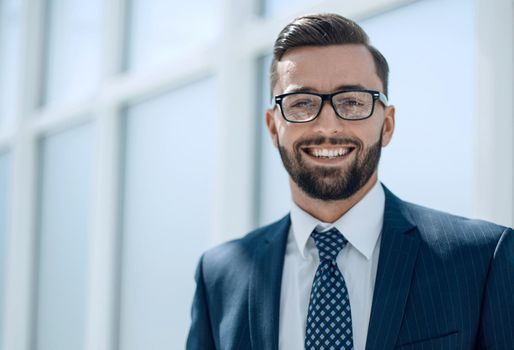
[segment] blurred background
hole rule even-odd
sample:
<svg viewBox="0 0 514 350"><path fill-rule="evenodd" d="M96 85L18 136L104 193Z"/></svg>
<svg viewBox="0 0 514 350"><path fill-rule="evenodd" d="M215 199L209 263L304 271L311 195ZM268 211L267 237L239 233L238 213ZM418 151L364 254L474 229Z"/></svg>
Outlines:
<svg viewBox="0 0 514 350"><path fill-rule="evenodd" d="M269 0L0 0L0 350L136 350L183 349L189 324L196 263L204 250L286 215L290 204L287 176L265 130L263 111L270 103L267 75L273 41L283 26L298 14L333 11L357 20L390 62L390 102L397 107L396 130L392 143L383 151L379 179L403 199L465 216L490 220L512 227L514 220L513 0L371 0L353 1Z"/></svg>

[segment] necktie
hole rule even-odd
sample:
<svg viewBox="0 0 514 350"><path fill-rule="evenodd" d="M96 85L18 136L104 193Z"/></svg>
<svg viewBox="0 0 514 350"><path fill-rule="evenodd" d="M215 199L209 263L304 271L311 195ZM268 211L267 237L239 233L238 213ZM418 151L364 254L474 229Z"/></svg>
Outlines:
<svg viewBox="0 0 514 350"><path fill-rule="evenodd" d="M353 342L351 312L348 294L344 279L336 264L336 257L348 241L335 228L323 233L314 231L311 235L319 252L320 264L316 272L313 283L308 310L305 343L305 350L346 350L353 349Z"/></svg>

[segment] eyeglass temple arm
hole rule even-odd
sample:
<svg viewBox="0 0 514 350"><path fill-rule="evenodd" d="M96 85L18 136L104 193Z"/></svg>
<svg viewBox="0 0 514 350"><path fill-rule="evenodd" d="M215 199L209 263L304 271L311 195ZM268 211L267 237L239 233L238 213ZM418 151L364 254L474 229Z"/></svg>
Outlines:
<svg viewBox="0 0 514 350"><path fill-rule="evenodd" d="M388 105L388 98L381 92L379 92L379 99L384 105L386 108Z"/></svg>

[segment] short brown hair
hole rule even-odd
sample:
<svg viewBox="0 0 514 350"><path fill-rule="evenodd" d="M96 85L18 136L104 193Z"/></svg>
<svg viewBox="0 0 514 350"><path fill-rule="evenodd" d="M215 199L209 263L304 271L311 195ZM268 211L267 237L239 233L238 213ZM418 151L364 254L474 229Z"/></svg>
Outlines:
<svg viewBox="0 0 514 350"><path fill-rule="evenodd" d="M369 40L368 36L362 28L355 22L342 16L335 14L316 14L301 16L296 18L286 26L279 34L275 42L273 50L273 56L270 71L270 83L272 91L278 80L277 71L276 72L277 64L288 50L295 48L307 46L323 46L347 44L362 44L369 50L373 57L377 75L381 79L384 89L383 93L388 96L388 82L389 66L384 56L376 48L369 44Z"/></svg>

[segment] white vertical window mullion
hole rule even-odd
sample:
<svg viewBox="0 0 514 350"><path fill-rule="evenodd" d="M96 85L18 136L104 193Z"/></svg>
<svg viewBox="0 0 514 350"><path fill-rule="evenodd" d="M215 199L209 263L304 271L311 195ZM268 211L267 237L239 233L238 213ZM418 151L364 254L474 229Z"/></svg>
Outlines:
<svg viewBox="0 0 514 350"><path fill-rule="evenodd" d="M21 43L20 47L22 60L20 64L20 72L16 108L11 147L12 174L11 179L10 229L8 233L6 251L5 291L4 328L0 345L0 349L19 350L28 350L32 348L32 342L34 309L33 296L34 292L35 212L36 146L35 142L36 136L32 131L30 118L39 95L42 39L42 27L44 12L43 0L21 0L22 26L19 32Z"/></svg>
<svg viewBox="0 0 514 350"><path fill-rule="evenodd" d="M21 53L20 47L21 43L21 36L19 35L21 27L21 4L20 0L4 0L0 2L0 78L0 117L0 136L3 130L11 130L16 112L17 94L20 92L18 88L19 84L19 75L21 71L20 63Z"/></svg>
<svg viewBox="0 0 514 350"><path fill-rule="evenodd" d="M254 183L255 123L255 101L256 91L255 80L257 75L253 56L244 52L239 44L246 40L246 24L254 16L255 8L254 0L224 0L224 22L222 40L218 49L219 55L216 69L219 79L220 122L217 131L220 142L220 151L216 169L217 177L215 214L216 220L214 243L219 243L228 239L239 236L254 227Z"/></svg>
<svg viewBox="0 0 514 350"><path fill-rule="evenodd" d="M14 141L12 169L12 179L10 183L12 190L12 201L10 206L11 224L8 233L6 250L5 291L4 327L2 341L0 345L1 349L29 350L31 346L33 314L34 262L35 243L34 238L34 216L35 188L34 184L35 176L35 154L34 137L28 131L18 131Z"/></svg>
<svg viewBox="0 0 514 350"><path fill-rule="evenodd" d="M89 233L89 241L87 275L87 284L88 292L86 297L85 350L108 350L112 349L115 304L114 300L116 277L117 228L116 224L118 203L117 202L119 151L118 148L119 130L116 107L112 106L103 108L96 113L96 119L97 136L95 142L95 171L94 175L92 223Z"/></svg>
<svg viewBox="0 0 514 350"><path fill-rule="evenodd" d="M117 223L119 208L119 171L121 152L119 148L120 144L120 138L119 101L105 89L111 86L110 82L122 71L122 61L127 0L114 0L106 3L105 12L103 16L103 30L101 80L101 91L100 102L93 113L96 121L97 135L95 149L95 159L96 163L95 172L92 225L90 231L90 242L88 269L88 283L85 345L84 350L111 350L115 344L117 302L116 301L118 250L117 244L119 244Z"/></svg>
<svg viewBox="0 0 514 350"><path fill-rule="evenodd" d="M11 176L10 165L10 154L4 150L0 150L0 340L3 336L3 324L9 320L4 319L5 295L5 284L6 252L6 242L9 225L9 203L11 199L10 196L9 184ZM2 350L2 346L0 343L0 350Z"/></svg>
<svg viewBox="0 0 514 350"><path fill-rule="evenodd" d="M476 57L475 70L476 74L475 89L475 123L474 162L475 166L474 177L474 214L479 217L509 226L514 226L514 106L513 98L514 94L514 1L510 0L489 1L485 0L475 0L476 11L475 18L475 47Z"/></svg>

